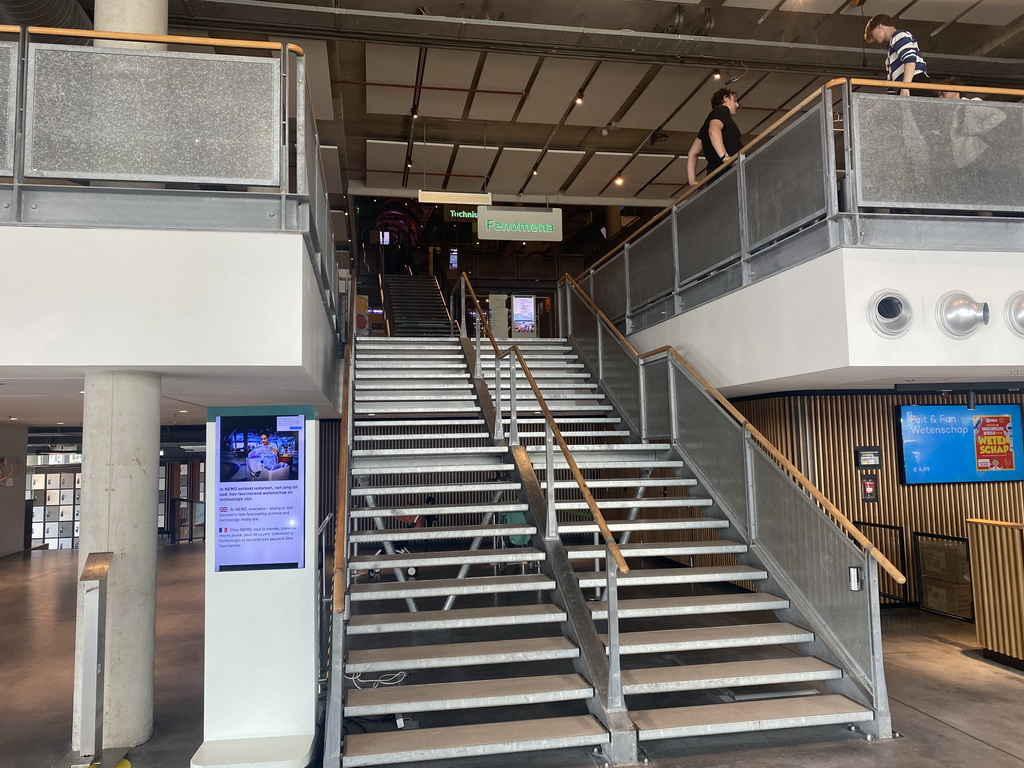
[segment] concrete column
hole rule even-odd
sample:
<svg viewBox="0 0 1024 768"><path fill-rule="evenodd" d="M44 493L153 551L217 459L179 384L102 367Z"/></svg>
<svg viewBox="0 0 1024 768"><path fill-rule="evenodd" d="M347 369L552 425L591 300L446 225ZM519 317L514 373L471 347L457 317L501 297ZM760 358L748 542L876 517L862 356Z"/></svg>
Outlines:
<svg viewBox="0 0 1024 768"><path fill-rule="evenodd" d="M0 557L24 550L25 546L26 509L25 494L28 427L5 423L0 426Z"/></svg>
<svg viewBox="0 0 1024 768"><path fill-rule="evenodd" d="M621 211L619 205L612 205L604 207L605 219L606 238L610 239L617 235L621 230Z"/></svg>
<svg viewBox="0 0 1024 768"><path fill-rule="evenodd" d="M163 35L168 33L168 0L96 0L94 12L94 29L101 31L111 31ZM155 50L163 50L167 47L161 44L125 43L114 41L97 41L97 47L134 47Z"/></svg>
<svg viewBox="0 0 1024 768"><path fill-rule="evenodd" d="M82 484L79 569L91 552L112 551L114 555L108 580L104 704L104 746L131 747L147 740L152 736L155 645L155 612L160 410L160 378L157 374L127 371L89 371L85 378ZM76 643L75 729L72 748L81 746L77 723L81 704L80 677L82 646L82 597L80 593Z"/></svg>

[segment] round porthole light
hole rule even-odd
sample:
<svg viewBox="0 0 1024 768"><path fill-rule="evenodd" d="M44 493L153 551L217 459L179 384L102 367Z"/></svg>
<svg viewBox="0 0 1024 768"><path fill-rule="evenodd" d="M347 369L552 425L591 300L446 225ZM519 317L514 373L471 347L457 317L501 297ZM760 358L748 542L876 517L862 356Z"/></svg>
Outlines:
<svg viewBox="0 0 1024 768"><path fill-rule="evenodd" d="M1020 337L1024 337L1024 290L1015 294L1008 299L1005 309L1005 318L1010 330Z"/></svg>
<svg viewBox="0 0 1024 768"><path fill-rule="evenodd" d="M936 319L940 327L946 335L956 339L964 339L974 334L979 326L988 324L990 316L988 303L976 302L968 293L961 291L951 291L941 296L936 305Z"/></svg>
<svg viewBox="0 0 1024 768"><path fill-rule="evenodd" d="M882 336L888 338L897 338L905 334L910 328L912 321L912 314L909 302L905 295L897 291L891 290L883 290L874 294L868 302L867 313L869 322L873 329Z"/></svg>

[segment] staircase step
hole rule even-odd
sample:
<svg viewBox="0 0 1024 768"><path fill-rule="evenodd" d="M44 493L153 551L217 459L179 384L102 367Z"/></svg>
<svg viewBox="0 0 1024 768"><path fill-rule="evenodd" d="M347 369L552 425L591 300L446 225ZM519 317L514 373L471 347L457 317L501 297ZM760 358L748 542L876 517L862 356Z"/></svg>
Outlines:
<svg viewBox="0 0 1024 768"><path fill-rule="evenodd" d="M583 437L630 437L631 433L627 430L578 430L576 431L560 429L562 436L567 439ZM520 431L519 436L521 440L539 440L543 444L544 437L543 433L537 432L526 432Z"/></svg>
<svg viewBox="0 0 1024 768"><path fill-rule="evenodd" d="M556 422L560 428L565 424L583 424L589 426L596 424L621 424L621 419L616 416L607 415L593 416L556 416ZM521 434L529 434L533 431L542 435L547 423L545 418L533 416L520 416L517 420ZM525 426L537 426L538 430L521 430ZM507 426L509 422L509 417L502 417L502 423Z"/></svg>
<svg viewBox="0 0 1024 768"><path fill-rule="evenodd" d="M355 404L354 413L359 414L424 414L428 413L435 414L439 412L456 413L479 413L479 408L475 401L450 401L440 402L434 401L410 404L382 403L375 403Z"/></svg>
<svg viewBox="0 0 1024 768"><path fill-rule="evenodd" d="M789 623L764 623L766 624L734 625L636 632L625 632L620 634L620 648L623 655L654 653L667 653L696 650L763 646L812 642L814 634ZM607 642L606 636L602 635L602 641Z"/></svg>
<svg viewBox="0 0 1024 768"><path fill-rule="evenodd" d="M579 469L629 469L629 460L610 455L606 457L589 457L585 455L577 457L575 447L572 452ZM636 463L642 463L642 467L646 469L676 469L688 466L685 461L655 460L648 458L649 460L636 460ZM566 469L568 464L560 450L554 450L554 466L556 470ZM538 456L532 461L536 472L545 472L544 460L543 456Z"/></svg>
<svg viewBox="0 0 1024 768"><path fill-rule="evenodd" d="M436 380L440 381L449 380L464 381L470 378L464 367L460 370L449 368L442 370L435 370L425 367L418 373L403 369L389 370L385 368L359 371L357 366L355 379L357 383L364 381L388 381L407 382L414 377L418 380Z"/></svg>
<svg viewBox="0 0 1024 768"><path fill-rule="evenodd" d="M464 681L445 683L386 687L348 690L345 716L372 716L389 714L505 706L525 706L544 703L586 699L593 695L593 689L581 676L574 674Z"/></svg>
<svg viewBox="0 0 1024 768"><path fill-rule="evenodd" d="M492 664L530 663L540 661L579 658L580 649L567 639L560 636L465 643L450 643L442 645L406 646L393 648L353 649L348 652L345 672L351 674L403 670L474 666Z"/></svg>
<svg viewBox="0 0 1024 768"><path fill-rule="evenodd" d="M392 442L404 442L413 441L420 442L454 440L489 440L491 436L489 432L479 431L481 432L442 432L410 434L390 434L384 433L360 435L354 435L351 439L355 442L385 441ZM438 449L448 451L447 447Z"/></svg>
<svg viewBox="0 0 1024 768"><path fill-rule="evenodd" d="M841 678L843 674L841 669L813 657L788 657L775 659L764 659L718 663L623 670L621 676L624 694L628 695L780 684L816 681Z"/></svg>
<svg viewBox="0 0 1024 768"><path fill-rule="evenodd" d="M408 403L464 400L475 403L474 395L470 387L457 388L432 391L428 390L412 393L391 393L381 394L373 390L357 390L354 398L356 403Z"/></svg>
<svg viewBox="0 0 1024 768"><path fill-rule="evenodd" d="M613 532L636 531L697 530L729 528L729 521L703 518L689 519L639 519L631 521L608 521L607 526ZM599 529L597 523L592 520L564 522L558 524L558 533L565 534L598 533ZM599 501L599 507L603 509L607 506L604 501Z"/></svg>
<svg viewBox="0 0 1024 768"><path fill-rule="evenodd" d="M441 629L458 629L554 623L565 621L567 616L563 610L552 604L546 605L542 604L444 610L358 615L352 616L347 623L348 636L394 632L408 632Z"/></svg>
<svg viewBox="0 0 1024 768"><path fill-rule="evenodd" d="M441 566L451 565L532 562L543 561L545 557L544 553L530 547L497 549L493 550L467 550L444 552L414 553L389 555L357 556L348 559L349 570L389 570L399 568Z"/></svg>
<svg viewBox="0 0 1024 768"><path fill-rule="evenodd" d="M416 464L402 464L397 461L393 463L383 458L353 461L352 473L364 475L436 473L493 472L512 471L516 464L499 461L496 457L488 461L487 457L482 457L478 460L453 463L442 454L432 463L421 458Z"/></svg>
<svg viewBox="0 0 1024 768"><path fill-rule="evenodd" d="M504 536L531 535L537 532L536 526L525 524L509 525L491 524L490 525L446 527L437 526L380 530L355 531L348 534L349 541L354 543L365 542L375 542L385 540L394 542L405 541L446 540L451 539Z"/></svg>
<svg viewBox="0 0 1024 768"><path fill-rule="evenodd" d="M345 742L344 766L390 765L405 762L471 757L476 758L486 755L600 745L609 742L609 735L596 719L589 715L580 716L470 725L397 732L347 735Z"/></svg>
<svg viewBox="0 0 1024 768"><path fill-rule="evenodd" d="M620 600L618 614L621 619L640 618L663 616L714 614L765 610L783 610L789 607L789 601L770 594L758 593L742 593L733 595L707 595L687 597L653 598ZM607 603L602 601L587 603L594 619L607 619L608 615Z"/></svg>
<svg viewBox="0 0 1024 768"><path fill-rule="evenodd" d="M518 491L522 485L516 481L497 481L493 482L457 483L445 483L423 484L396 486L365 486L352 488L350 492L353 497L374 496L382 496L398 494L424 494L457 493L484 491Z"/></svg>
<svg viewBox="0 0 1024 768"><path fill-rule="evenodd" d="M444 369L466 370L466 361L420 361L408 359L404 356L398 359L383 361L374 360L368 361L360 361L358 351L354 363L356 371L363 370L373 371L384 370L421 370L427 372Z"/></svg>
<svg viewBox="0 0 1024 768"><path fill-rule="evenodd" d="M467 375L444 380L419 379L415 381L405 381L390 379L369 379L357 378L355 382L356 392L369 391L440 391L444 392L470 390L472 386L467 373Z"/></svg>
<svg viewBox="0 0 1024 768"><path fill-rule="evenodd" d="M697 541L693 542L661 543L662 542L618 545L624 557L653 557L679 555L690 555L732 553L744 553L748 547L744 544L721 541ZM606 546L602 543L565 547L570 559L604 558Z"/></svg>
<svg viewBox="0 0 1024 768"><path fill-rule="evenodd" d="M617 488L682 487L692 487L697 485L697 481L692 478L624 478L587 480L588 488ZM575 480L556 480L554 484L555 489L570 488L577 488L578 486ZM540 484L543 489L547 489L547 480L541 480Z"/></svg>
<svg viewBox="0 0 1024 768"><path fill-rule="evenodd" d="M431 447L420 448L412 447L399 450L391 449L352 449L353 458L363 459L382 458L393 458L403 460L414 459L419 462L424 457L433 457L437 455L439 449ZM444 449L445 456L464 455L476 457L487 455L503 457L510 451L507 447L491 445L479 447L449 447Z"/></svg>
<svg viewBox="0 0 1024 768"><path fill-rule="evenodd" d="M669 497L671 498L609 499L596 499L601 510L617 509L648 508L701 507L708 507L713 506L713 499L695 497ZM572 500L556 501L555 505L556 509L579 509L581 502ZM715 525L706 527L728 527L728 521L725 525L719 526Z"/></svg>
<svg viewBox="0 0 1024 768"><path fill-rule="evenodd" d="M785 728L858 722L873 720L873 711L839 695L817 695L709 705L632 712L632 718L638 729L640 741L731 733L762 731Z"/></svg>
<svg viewBox="0 0 1024 768"><path fill-rule="evenodd" d="M408 419L394 420L369 420L362 422L357 421L354 425L356 429L367 428L377 429L391 427L416 428L446 426L463 426L478 427L485 426L487 422L482 418L459 419L455 418L436 418L432 419L418 419L412 420ZM416 437L415 434L408 437Z"/></svg>
<svg viewBox="0 0 1024 768"><path fill-rule="evenodd" d="M380 517L384 518L400 516L427 515L471 514L475 513L484 514L491 512L496 514L515 512L525 512L528 508L528 504L515 502L491 503L454 505L450 504L401 507L385 507L355 508L350 511L349 517L353 519Z"/></svg>
<svg viewBox="0 0 1024 768"><path fill-rule="evenodd" d="M443 360L449 361L454 360L465 361L465 357L461 350L455 347L446 350L422 351L418 348L397 347L378 351L366 351L360 348L358 352L358 358L365 361L372 360L393 360L398 357L405 361L414 360L421 360L428 362Z"/></svg>
<svg viewBox="0 0 1024 768"><path fill-rule="evenodd" d="M457 595L492 594L534 591L549 591L555 588L555 581L547 576L536 574L462 578L458 579L435 579L401 582L354 584L350 586L350 598L353 602L386 599L394 599Z"/></svg>
<svg viewBox="0 0 1024 768"><path fill-rule="evenodd" d="M548 404L549 408L553 413L564 412L605 412L613 410L612 405L586 404L578 404L574 402L563 402L555 401ZM517 413L527 412L528 413L536 413L540 411L535 401L524 403L521 402L517 403ZM503 414L510 413L511 409L507 400L503 400L501 409Z"/></svg>
<svg viewBox="0 0 1024 768"><path fill-rule="evenodd" d="M619 574L617 578L618 587L642 586L674 584L711 583L767 579L767 571L742 566L733 566L692 567L665 568L648 570L631 570L626 574ZM603 587L607 584L605 571L596 572L577 572L577 577L581 588L592 588Z"/></svg>

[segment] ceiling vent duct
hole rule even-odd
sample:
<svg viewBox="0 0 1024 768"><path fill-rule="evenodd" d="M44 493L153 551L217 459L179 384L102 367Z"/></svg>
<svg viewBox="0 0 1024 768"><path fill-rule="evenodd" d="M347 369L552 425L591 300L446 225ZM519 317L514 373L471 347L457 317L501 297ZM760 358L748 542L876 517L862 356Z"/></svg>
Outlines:
<svg viewBox="0 0 1024 768"><path fill-rule="evenodd" d="M1005 319L1010 329L1018 336L1024 337L1024 291L1015 294L1008 299L1005 310Z"/></svg>
<svg viewBox="0 0 1024 768"><path fill-rule="evenodd" d="M990 316L988 303L977 303L968 293L960 291L952 291L943 295L936 304L936 319L941 329L949 336L956 339L963 339L972 335L979 326L988 324Z"/></svg>
<svg viewBox="0 0 1024 768"><path fill-rule="evenodd" d="M884 290L874 294L868 302L868 320L874 330L885 338L897 338L903 336L910 328L912 321L912 314L909 303L906 297L898 291Z"/></svg>

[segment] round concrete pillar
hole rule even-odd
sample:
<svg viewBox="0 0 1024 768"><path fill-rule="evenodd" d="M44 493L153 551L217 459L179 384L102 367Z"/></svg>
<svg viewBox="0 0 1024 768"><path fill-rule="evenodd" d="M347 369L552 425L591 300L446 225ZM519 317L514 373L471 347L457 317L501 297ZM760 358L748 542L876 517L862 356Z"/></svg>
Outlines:
<svg viewBox="0 0 1024 768"><path fill-rule="evenodd" d="M113 552L108 582L106 616L106 656L104 698L104 746L130 747L148 740L152 736L155 639L156 560L160 422L160 378L158 374L126 371L89 371L85 379L79 569L91 552ZM74 749L79 749L80 672L82 649L82 597L79 593L79 617L76 641L76 668Z"/></svg>
<svg viewBox="0 0 1024 768"><path fill-rule="evenodd" d="M94 29L98 31L112 31L145 34L166 35L168 30L168 0L96 0L94 12ZM163 50L167 47L163 44L129 43L113 41L96 41L97 47L134 47L153 50Z"/></svg>

